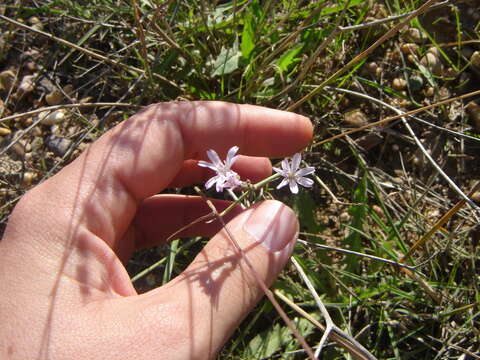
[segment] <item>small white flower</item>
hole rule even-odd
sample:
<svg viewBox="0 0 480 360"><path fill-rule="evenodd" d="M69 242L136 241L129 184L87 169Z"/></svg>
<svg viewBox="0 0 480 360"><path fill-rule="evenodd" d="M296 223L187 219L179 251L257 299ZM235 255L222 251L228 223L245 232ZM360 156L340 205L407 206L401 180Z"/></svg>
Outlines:
<svg viewBox="0 0 480 360"><path fill-rule="evenodd" d="M211 188L216 183L216 191L220 193L224 189L234 189L242 184L240 177L236 172L231 169L234 163L239 157L235 155L239 149L238 145L229 149L225 162L221 160L216 151L211 149L207 151L207 155L211 162L201 161L197 162L199 166L208 168L215 171L216 175L209 179L205 184L205 188L207 189Z"/></svg>
<svg viewBox="0 0 480 360"><path fill-rule="evenodd" d="M298 185L299 184L305 187L311 187L314 182L310 179L304 176L314 173L315 169L314 167L308 167L300 169L301 159L301 154L297 152L292 158L291 164L286 158L281 163L282 169L276 168L274 166L273 170L285 178L282 181L277 187L277 189L281 188L288 184L292 193L297 194L299 190Z"/></svg>

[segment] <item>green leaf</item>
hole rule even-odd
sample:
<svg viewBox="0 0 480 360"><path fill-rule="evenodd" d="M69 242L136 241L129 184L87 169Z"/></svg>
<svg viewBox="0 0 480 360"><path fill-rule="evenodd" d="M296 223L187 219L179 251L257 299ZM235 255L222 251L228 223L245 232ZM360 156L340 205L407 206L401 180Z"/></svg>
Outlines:
<svg viewBox="0 0 480 360"><path fill-rule="evenodd" d="M241 46L240 46L243 58L247 60L249 59L251 54L255 47L254 34L255 34L252 14L247 14L244 19L244 29L243 27Z"/></svg>
<svg viewBox="0 0 480 360"><path fill-rule="evenodd" d="M252 357L256 359L265 358L269 358L285 344L289 341L291 336L288 328L282 327L278 324L264 332L254 337L250 342L248 346L248 349Z"/></svg>
<svg viewBox="0 0 480 360"><path fill-rule="evenodd" d="M344 9L344 5L342 3L341 5L333 7L326 7L321 11L320 15L323 16L324 16L340 12ZM349 8L357 6L361 4L364 0L351 0L349 4Z"/></svg>
<svg viewBox="0 0 480 360"><path fill-rule="evenodd" d="M306 191L301 191L295 198L294 208L298 212L299 220L303 227L309 232L315 234L319 234L323 230L321 225L316 221L315 217L316 209L316 205L309 193Z"/></svg>
<svg viewBox="0 0 480 360"><path fill-rule="evenodd" d="M166 284L167 282L171 280L173 273L176 257L178 253L179 244L179 240L178 239L174 240L170 243L170 251L167 260L164 273L163 275L163 279L162 284Z"/></svg>
<svg viewBox="0 0 480 360"><path fill-rule="evenodd" d="M280 72L284 72L288 70L289 66L298 61L297 55L300 53L303 48L304 44L302 43L296 46L283 54L277 61L275 64L278 68Z"/></svg>
<svg viewBox="0 0 480 360"><path fill-rule="evenodd" d="M365 222L367 213L367 177L364 175L361 179L357 187L354 192L354 202L361 205L355 205L350 207L349 212L352 217L350 227L359 231L351 231L347 237L345 242L349 245L349 249L354 251L361 252L362 250L361 234L363 231L363 226ZM348 255L344 258L347 265L346 271L356 273L358 269L358 257L354 255Z"/></svg>
<svg viewBox="0 0 480 360"><path fill-rule="evenodd" d="M242 54L238 49L238 40L235 41L232 47L228 49L223 47L220 53L214 62L212 76L216 76L223 75L231 73L239 68L239 60Z"/></svg>

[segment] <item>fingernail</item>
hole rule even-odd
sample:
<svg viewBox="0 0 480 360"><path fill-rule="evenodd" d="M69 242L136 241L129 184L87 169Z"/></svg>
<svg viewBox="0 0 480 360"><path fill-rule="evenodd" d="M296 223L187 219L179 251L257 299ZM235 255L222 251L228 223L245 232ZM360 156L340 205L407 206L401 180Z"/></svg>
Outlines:
<svg viewBox="0 0 480 360"><path fill-rule="evenodd" d="M297 238L298 234L298 222L296 216L292 210L278 201L265 201L258 207L252 213L244 224L244 230L253 237L256 241L260 243L272 252L279 251L283 249Z"/></svg>

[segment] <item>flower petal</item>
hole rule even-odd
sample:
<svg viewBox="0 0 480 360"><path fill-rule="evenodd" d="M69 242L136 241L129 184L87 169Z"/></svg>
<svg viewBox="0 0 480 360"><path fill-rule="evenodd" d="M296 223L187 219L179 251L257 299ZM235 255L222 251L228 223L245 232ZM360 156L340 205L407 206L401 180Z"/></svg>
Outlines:
<svg viewBox="0 0 480 360"><path fill-rule="evenodd" d="M291 169L292 172L296 172L299 168L301 163L301 155L300 153L296 153L292 158Z"/></svg>
<svg viewBox="0 0 480 360"><path fill-rule="evenodd" d="M233 171L229 171L225 180L223 187L226 188L233 190L239 186L242 186L243 182L240 180L240 176L235 172Z"/></svg>
<svg viewBox="0 0 480 360"><path fill-rule="evenodd" d="M315 182L311 179L304 177L298 177L297 179L297 183L305 187L311 187L314 183Z"/></svg>
<svg viewBox="0 0 480 360"><path fill-rule="evenodd" d="M216 191L218 192L222 192L225 186L226 179L222 177L218 179L216 183Z"/></svg>
<svg viewBox="0 0 480 360"><path fill-rule="evenodd" d="M290 173L291 171L290 164L288 160L287 159L283 159L285 160L282 160L281 164L282 168L286 174Z"/></svg>
<svg viewBox="0 0 480 360"><path fill-rule="evenodd" d="M287 176L287 175L284 170L274 167L273 166L273 170L277 173L285 177Z"/></svg>
<svg viewBox="0 0 480 360"><path fill-rule="evenodd" d="M216 172L218 172L218 171L217 167L216 167L212 164L208 162L200 160L197 164L198 166L208 168Z"/></svg>
<svg viewBox="0 0 480 360"><path fill-rule="evenodd" d="M305 168L299 169L296 173L296 175L302 177L300 176L305 176L311 174L315 172L315 168L313 167L307 167Z"/></svg>
<svg viewBox="0 0 480 360"><path fill-rule="evenodd" d="M209 189L214 185L212 184L216 183L219 178L219 176L217 175L211 178L205 183L205 188L207 189Z"/></svg>
<svg viewBox="0 0 480 360"><path fill-rule="evenodd" d="M238 155L231 158L232 159L227 159L226 162L226 167L231 168L235 162L240 156Z"/></svg>
<svg viewBox="0 0 480 360"><path fill-rule="evenodd" d="M207 151L207 155L210 160L215 167L219 168L223 166L223 164L218 155L216 151L212 149L208 150Z"/></svg>
<svg viewBox="0 0 480 360"><path fill-rule="evenodd" d="M279 189L287 185L288 184L288 180L285 178L284 178L277 187L277 189Z"/></svg>
<svg viewBox="0 0 480 360"><path fill-rule="evenodd" d="M226 163L225 161L226 166L230 168L233 164L237 158L235 155L239 149L239 147L237 146L233 146L233 147L229 149L228 154L227 152Z"/></svg>
<svg viewBox="0 0 480 360"><path fill-rule="evenodd" d="M292 178L293 179L289 179L288 181L290 189L293 194L297 194L299 190L298 187L296 180Z"/></svg>

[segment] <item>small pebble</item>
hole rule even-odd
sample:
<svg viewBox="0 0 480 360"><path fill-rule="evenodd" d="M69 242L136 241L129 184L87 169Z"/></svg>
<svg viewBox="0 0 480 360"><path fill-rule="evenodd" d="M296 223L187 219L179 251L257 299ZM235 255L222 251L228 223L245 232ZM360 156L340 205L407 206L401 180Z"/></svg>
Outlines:
<svg viewBox="0 0 480 360"><path fill-rule="evenodd" d="M16 142L15 144L10 147L9 153L15 161L16 160L23 160L25 156L26 152L24 147L20 142Z"/></svg>
<svg viewBox="0 0 480 360"><path fill-rule="evenodd" d="M371 74L375 75L378 68L378 66L376 62L369 62L367 65L367 71Z"/></svg>
<svg viewBox="0 0 480 360"><path fill-rule="evenodd" d="M429 53L427 52L423 58L422 56L421 63L421 64L429 68L431 68L437 66L438 62L438 58L435 54Z"/></svg>
<svg viewBox="0 0 480 360"><path fill-rule="evenodd" d="M29 186L34 182L32 181L36 178L36 174L32 172L28 171L23 174L23 185L28 186Z"/></svg>
<svg viewBox="0 0 480 360"><path fill-rule="evenodd" d="M16 77L14 72L10 70L5 70L7 71L2 71L0 74L0 84L2 88L6 91L11 91L13 86L15 82Z"/></svg>
<svg viewBox="0 0 480 360"><path fill-rule="evenodd" d="M470 59L472 67L477 70L480 70L480 51L475 51L472 55Z"/></svg>
<svg viewBox="0 0 480 360"><path fill-rule="evenodd" d="M424 38L420 30L416 28L409 28L404 34L403 36L407 41L419 44L423 42Z"/></svg>
<svg viewBox="0 0 480 360"><path fill-rule="evenodd" d="M39 118L42 118L41 123L44 125L52 125L57 124L61 122L66 118L64 110L58 110L50 113L46 112L43 112L39 114Z"/></svg>
<svg viewBox="0 0 480 360"><path fill-rule="evenodd" d="M415 155L414 155L411 160L412 165L416 167L420 167L424 165L424 163L421 158Z"/></svg>
<svg viewBox="0 0 480 360"><path fill-rule="evenodd" d="M62 157L68 150L72 143L72 141L65 138L53 135L50 135L46 140L46 146L57 156Z"/></svg>
<svg viewBox="0 0 480 360"><path fill-rule="evenodd" d="M392 88L399 91L402 90L404 90L407 86L407 82L405 79L401 78L394 78L392 82Z"/></svg>
<svg viewBox="0 0 480 360"><path fill-rule="evenodd" d="M433 97L435 94L435 90L434 88L430 86L431 87L429 87L424 91L424 95L427 97Z"/></svg>
<svg viewBox="0 0 480 360"><path fill-rule="evenodd" d="M89 96L86 97L79 100L79 102L80 104L89 103L93 100L93 97Z"/></svg>
<svg viewBox="0 0 480 360"><path fill-rule="evenodd" d="M41 131L40 127L34 127L32 130L32 135L36 137L41 137L42 135L42 129Z"/></svg>
<svg viewBox="0 0 480 360"><path fill-rule="evenodd" d="M441 87L439 90L438 95L439 93L439 100L445 100L451 97L451 93L449 89L446 87Z"/></svg>
<svg viewBox="0 0 480 360"><path fill-rule="evenodd" d="M380 135L375 133L369 133L362 136L355 140L355 141L359 147L360 147L366 151L368 151L383 142L384 142L384 138Z"/></svg>
<svg viewBox="0 0 480 360"><path fill-rule="evenodd" d="M62 103L63 99L64 98L62 93L57 89L50 93L46 95L45 99L48 105L57 105L61 103Z"/></svg>
<svg viewBox="0 0 480 360"><path fill-rule="evenodd" d="M442 65L439 59L435 54L428 52L427 52L424 57L420 60L420 63L428 69L429 69L432 74L436 75L440 75L442 71Z"/></svg>
<svg viewBox="0 0 480 360"><path fill-rule="evenodd" d="M339 216L339 220L343 223L344 223L349 221L351 217L349 213L346 211L342 212Z"/></svg>
<svg viewBox="0 0 480 360"><path fill-rule="evenodd" d="M65 93L66 94L70 97L74 97L74 89L73 85L69 84L67 85L66 85L63 89Z"/></svg>
<svg viewBox="0 0 480 360"><path fill-rule="evenodd" d="M0 136L7 136L11 134L11 130L7 128L4 127L0 127Z"/></svg>
<svg viewBox="0 0 480 360"><path fill-rule="evenodd" d="M368 123L368 119L366 115L359 109L356 109L345 113L344 118L344 122L348 125L354 127L360 127L365 125Z"/></svg>
<svg viewBox="0 0 480 360"><path fill-rule="evenodd" d="M28 21L32 26L32 28L39 30L43 30L43 25L38 17L32 17L28 19Z"/></svg>
<svg viewBox="0 0 480 360"><path fill-rule="evenodd" d="M375 205L372 206L372 210L380 217L383 217L384 215L383 209L379 206L375 204Z"/></svg>
<svg viewBox="0 0 480 360"><path fill-rule="evenodd" d="M471 200L472 200L478 203L480 203L480 191L475 192L473 195L472 193Z"/></svg>
<svg viewBox="0 0 480 360"><path fill-rule="evenodd" d="M40 23L40 19L37 17L33 16L28 19L28 22L30 25L34 25Z"/></svg>
<svg viewBox="0 0 480 360"><path fill-rule="evenodd" d="M393 171L394 173L398 178L402 178L404 175L404 171L401 169L396 169Z"/></svg>
<svg viewBox="0 0 480 360"><path fill-rule="evenodd" d="M480 105L473 101L470 101L466 106L466 111L476 132L480 132Z"/></svg>
<svg viewBox="0 0 480 360"><path fill-rule="evenodd" d="M426 213L426 218L432 220L440 216L440 212L438 208L433 209L429 210Z"/></svg>
<svg viewBox="0 0 480 360"><path fill-rule="evenodd" d="M441 53L440 52L438 48L433 46L431 47L427 50L427 53L430 53L434 55L438 58L440 58Z"/></svg>
<svg viewBox="0 0 480 360"><path fill-rule="evenodd" d="M18 91L23 94L29 93L33 91L35 87L34 80L35 76L33 75L27 75L23 77L21 82L18 88Z"/></svg>
<svg viewBox="0 0 480 360"><path fill-rule="evenodd" d="M401 49L402 53L406 55L410 55L414 54L418 51L419 47L417 44L413 43L406 43L402 45L400 49Z"/></svg>

